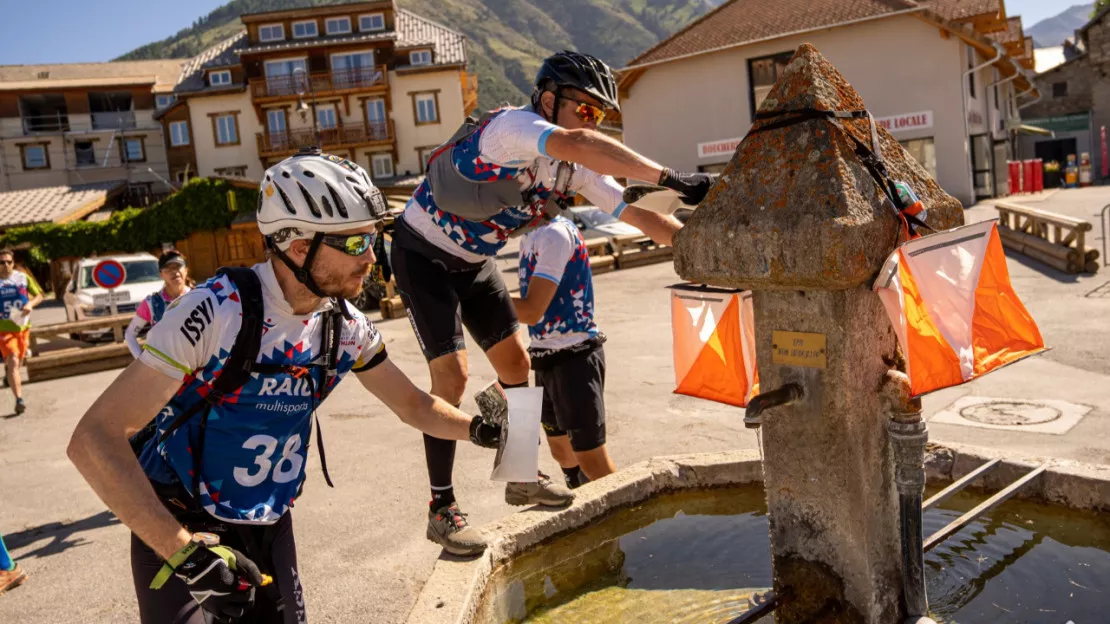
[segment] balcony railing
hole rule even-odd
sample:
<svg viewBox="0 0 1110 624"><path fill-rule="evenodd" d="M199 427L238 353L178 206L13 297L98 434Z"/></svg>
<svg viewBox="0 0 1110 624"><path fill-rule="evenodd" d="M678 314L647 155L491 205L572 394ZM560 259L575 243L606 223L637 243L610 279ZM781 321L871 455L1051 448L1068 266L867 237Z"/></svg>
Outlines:
<svg viewBox="0 0 1110 624"><path fill-rule="evenodd" d="M271 77L250 79L250 86L252 97L259 98L296 96L302 90L307 98L311 92L320 95L335 91L369 88L386 85L386 69L384 65L374 67L346 69L312 73L307 80L303 74L283 74Z"/></svg>
<svg viewBox="0 0 1110 624"><path fill-rule="evenodd" d="M346 124L340 127L319 130L321 147L325 150L332 148L383 141L390 141L393 137L392 120L386 122ZM316 145L316 137L313 130L309 128L275 133L257 133L258 152L265 156L292 152L302 148Z"/></svg>
<svg viewBox="0 0 1110 624"><path fill-rule="evenodd" d="M134 112L130 111L115 111L111 112L91 112L91 124L93 129L132 129L136 127L136 122Z"/></svg>
<svg viewBox="0 0 1110 624"><path fill-rule="evenodd" d="M30 134L42 132L62 132L71 130L68 114L64 113L56 113L52 115L25 115L21 117L24 134Z"/></svg>
<svg viewBox="0 0 1110 624"><path fill-rule="evenodd" d="M45 115L25 115L21 117L23 133L27 135L38 133L48 133L93 130L128 130L138 128L134 111L120 111L116 112L94 112L88 115L75 115L73 121L68 113L57 113Z"/></svg>

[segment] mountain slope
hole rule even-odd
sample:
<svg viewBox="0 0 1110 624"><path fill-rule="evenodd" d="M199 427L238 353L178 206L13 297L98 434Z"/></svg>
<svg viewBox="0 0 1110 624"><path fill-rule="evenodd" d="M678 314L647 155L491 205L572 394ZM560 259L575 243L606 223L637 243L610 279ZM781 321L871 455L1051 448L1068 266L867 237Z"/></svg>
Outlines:
<svg viewBox="0 0 1110 624"><path fill-rule="evenodd" d="M1025 34L1033 37L1035 47L1042 48L1062 45L1065 39L1074 35L1074 31L1086 25L1094 4L1085 5L1075 5L1053 17L1047 18L1030 27L1025 29Z"/></svg>
<svg viewBox="0 0 1110 624"><path fill-rule="evenodd" d="M724 0L501 0L399 0L399 6L460 30L469 40L470 69L479 75L480 106L487 108L506 103L519 104L525 101L540 61L550 53L563 49L575 49L595 54L616 68ZM240 29L240 14L342 3L350 0L233 0L171 37L138 48L115 60L188 57Z"/></svg>

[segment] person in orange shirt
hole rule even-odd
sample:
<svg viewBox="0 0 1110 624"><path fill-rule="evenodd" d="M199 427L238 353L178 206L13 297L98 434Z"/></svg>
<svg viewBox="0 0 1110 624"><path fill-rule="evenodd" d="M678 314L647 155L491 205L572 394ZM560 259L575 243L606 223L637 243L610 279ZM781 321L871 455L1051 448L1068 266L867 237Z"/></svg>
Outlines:
<svg viewBox="0 0 1110 624"><path fill-rule="evenodd" d="M22 414L27 410L22 395L21 380L19 371L24 359L29 341L30 313L43 299L42 290L32 276L14 268L14 252L10 249L0 249L0 355L4 358L7 380L15 397L15 414Z"/></svg>

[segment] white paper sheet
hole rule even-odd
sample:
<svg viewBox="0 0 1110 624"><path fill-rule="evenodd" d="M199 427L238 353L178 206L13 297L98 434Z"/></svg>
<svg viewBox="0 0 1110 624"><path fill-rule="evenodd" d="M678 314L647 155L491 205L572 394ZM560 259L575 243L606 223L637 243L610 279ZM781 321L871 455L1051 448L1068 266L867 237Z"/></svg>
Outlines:
<svg viewBox="0 0 1110 624"><path fill-rule="evenodd" d="M539 450L540 422L543 392L543 388L530 387L526 388L511 388L504 391L508 401L508 428L502 432L505 439L505 446L500 458L500 462L496 462L490 478L495 481L510 482L533 482L537 480Z"/></svg>
<svg viewBox="0 0 1110 624"><path fill-rule="evenodd" d="M14 308L10 310L9 316L9 320L10 320L17 325L22 327L27 319L27 315L23 313L22 309L16 309Z"/></svg>

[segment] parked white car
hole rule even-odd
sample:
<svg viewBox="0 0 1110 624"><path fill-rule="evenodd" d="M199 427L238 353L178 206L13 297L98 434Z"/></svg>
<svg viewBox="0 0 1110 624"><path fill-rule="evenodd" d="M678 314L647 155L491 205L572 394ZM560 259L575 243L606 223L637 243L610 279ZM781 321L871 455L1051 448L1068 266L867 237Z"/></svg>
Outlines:
<svg viewBox="0 0 1110 624"><path fill-rule="evenodd" d="M595 206L572 206L568 208L568 216L580 230L583 239L600 238L610 238L629 234L643 236L643 232L639 229L618 219L610 214L603 211Z"/></svg>
<svg viewBox="0 0 1110 624"><path fill-rule="evenodd" d="M93 268L101 261L109 258L119 261L126 269L126 278L123 284L114 291L118 313L133 313L144 298L162 288L163 284L159 271L157 258L147 253L87 258L79 260L65 291L64 300L67 322L111 315L108 291L96 285L92 277Z"/></svg>

